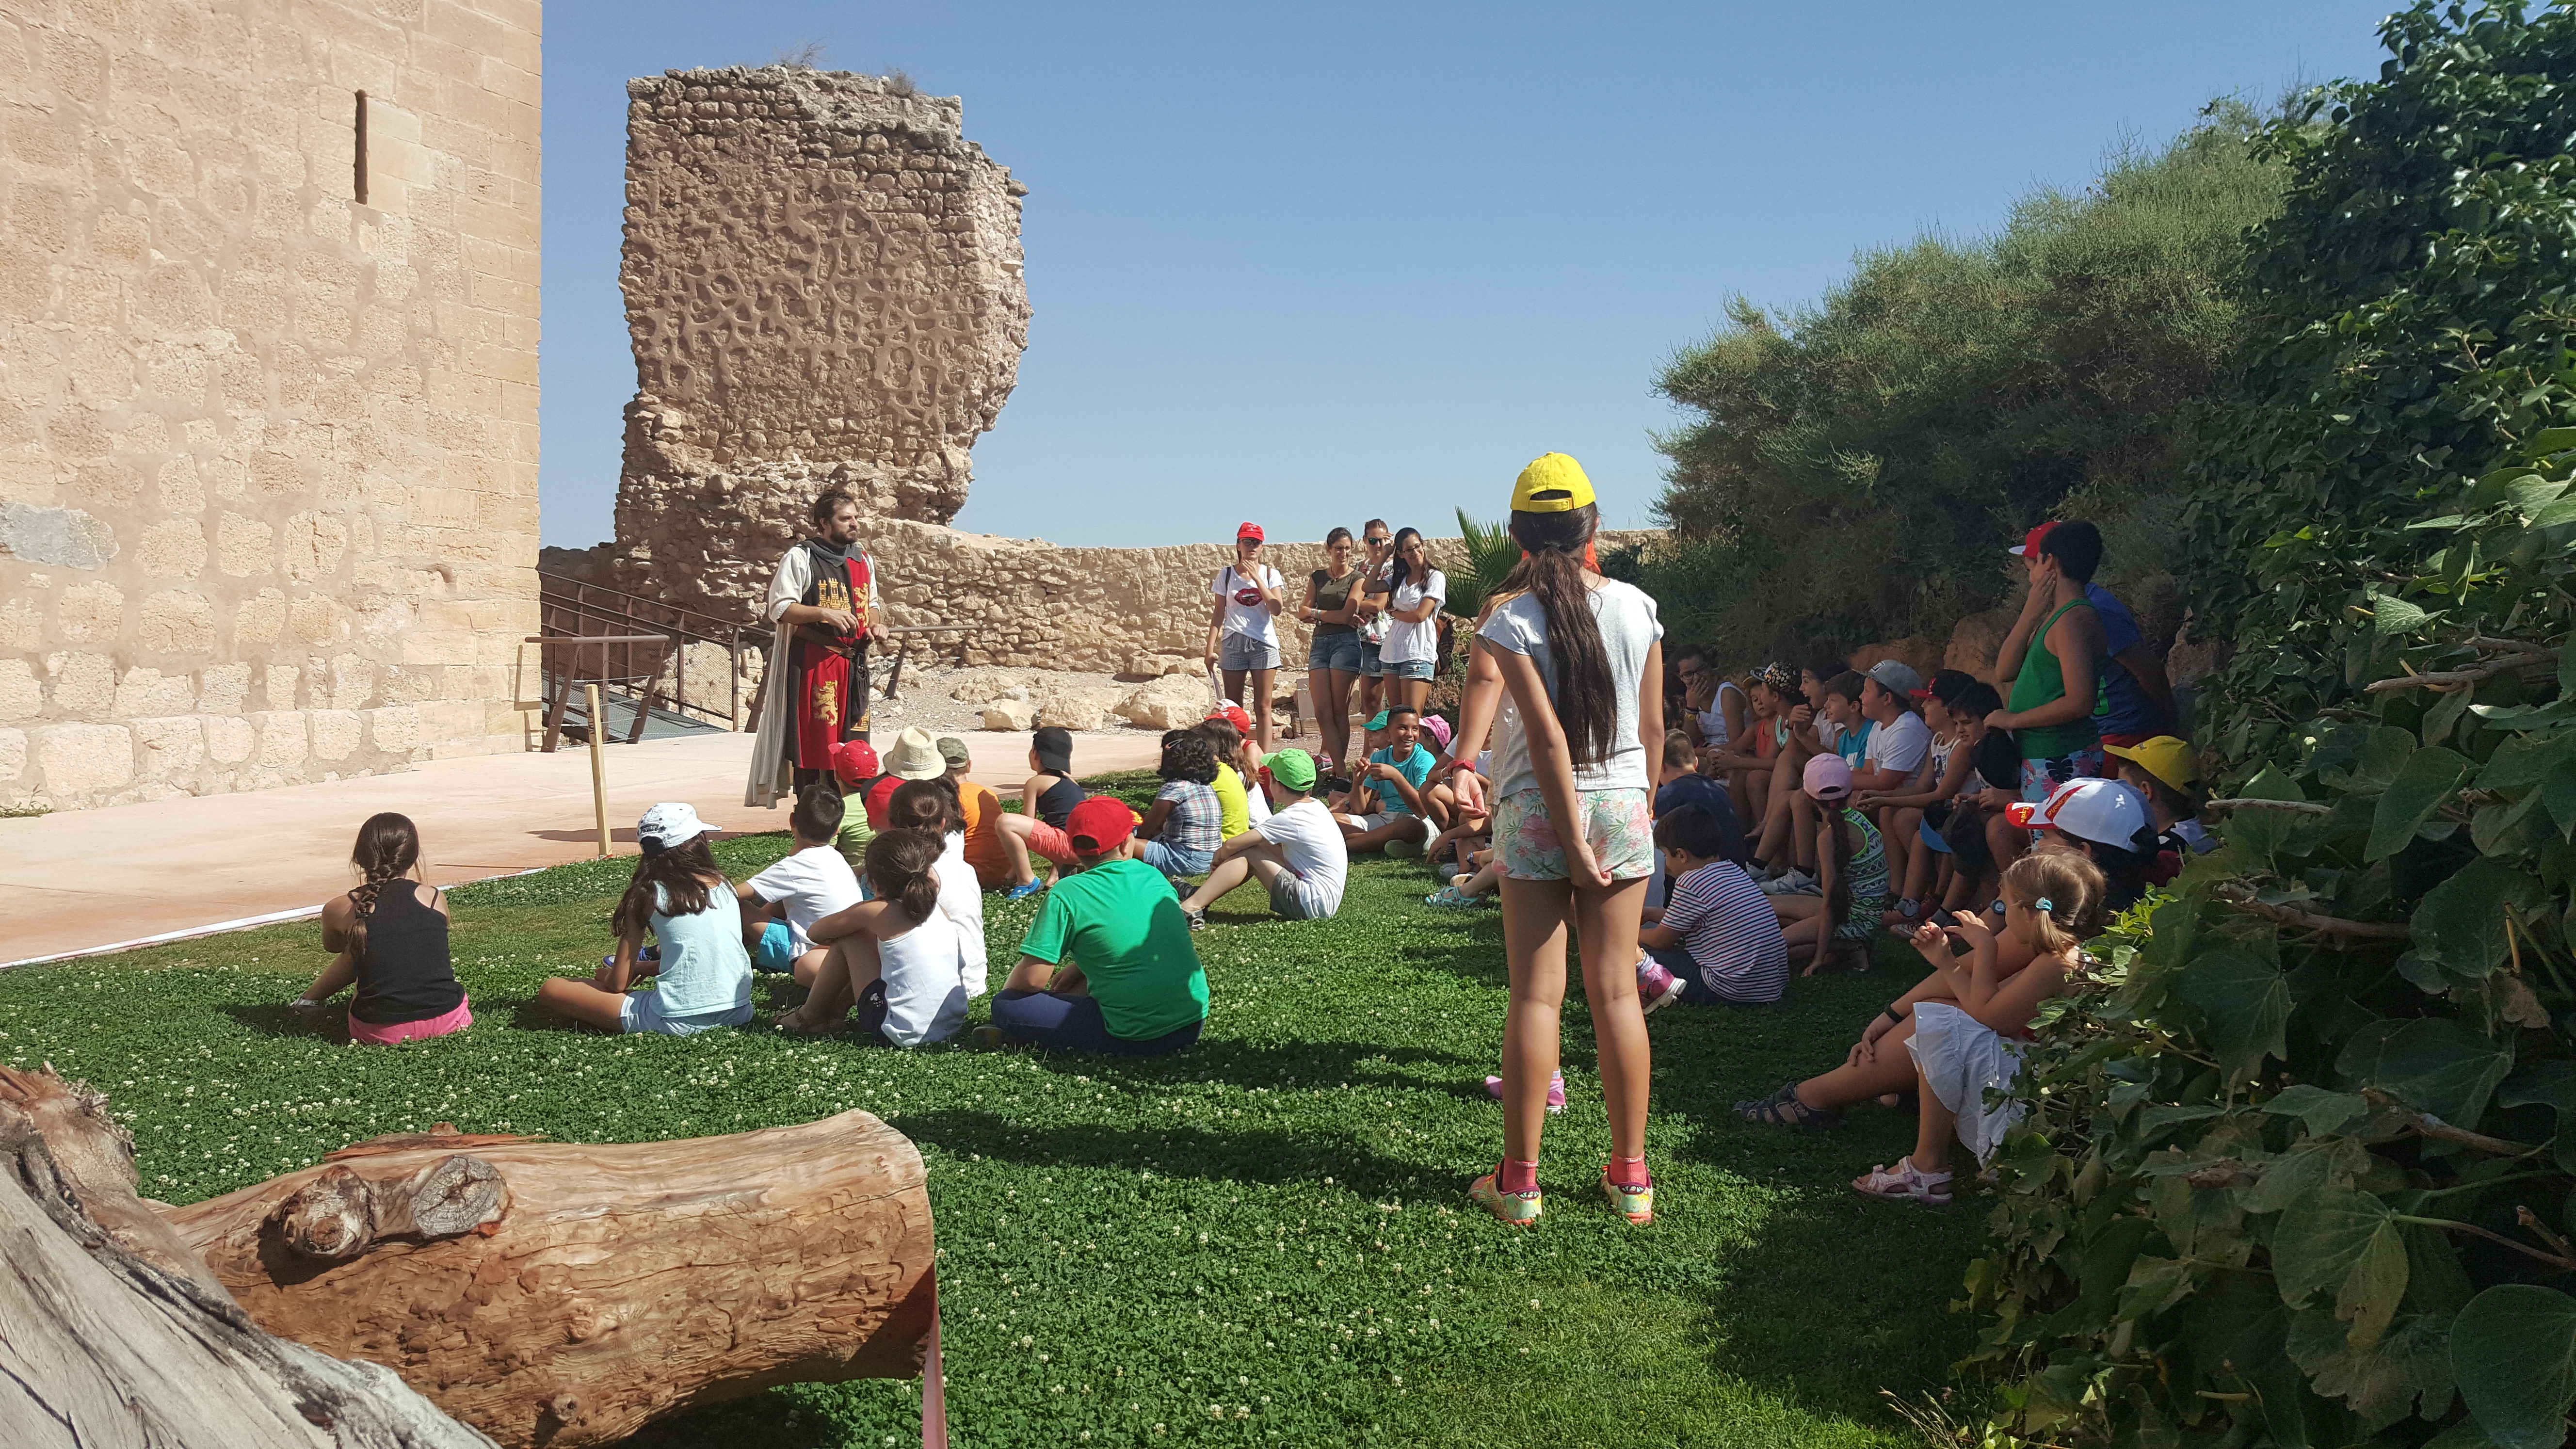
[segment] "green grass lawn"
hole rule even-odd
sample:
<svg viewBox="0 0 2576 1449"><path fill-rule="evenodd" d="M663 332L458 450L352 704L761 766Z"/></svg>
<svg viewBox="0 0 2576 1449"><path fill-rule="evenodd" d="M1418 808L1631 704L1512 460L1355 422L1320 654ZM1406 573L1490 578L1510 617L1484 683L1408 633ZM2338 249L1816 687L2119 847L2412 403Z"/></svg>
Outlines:
<svg viewBox="0 0 2576 1449"><path fill-rule="evenodd" d="M1908 1149L1912 1117L1864 1107L1838 1135L1806 1137L1737 1124L1727 1106L1829 1063L1912 973L1885 947L1871 976L1793 982L1790 1001L1769 1011L1669 1009L1652 1018L1658 1224L1631 1229L1590 1188L1609 1145L1580 1000L1567 1009L1569 1111L1552 1121L1542 1171L1548 1215L1534 1231L1507 1230L1466 1205L1462 1187L1499 1154L1500 1116L1481 1088L1495 1061L1506 993L1498 914L1431 909L1420 863L1360 865L1337 921L1278 923L1252 888L1221 902L1200 942L1215 1006L1206 1038L1183 1056L1144 1063L937 1048L912 1054L743 1031L689 1040L617 1038L567 1026L527 1005L545 975L586 972L609 946L605 921L632 863L613 860L456 889L454 952L478 1020L460 1039L353 1050L337 1013L315 1022L285 1006L323 962L311 922L0 974L0 1060L90 1079L135 1131L144 1194L184 1204L308 1164L349 1141L431 1124L619 1143L724 1133L866 1108L913 1137L926 1161L938 1231L951 1421L960 1444L1856 1445L1914 1441L1878 1396L1935 1388L1969 1343L1968 1324L1948 1311L1983 1214L1974 1199L1931 1212L1858 1199L1847 1179ZM917 1386L871 1382L785 1388L656 1424L638 1444L860 1446L919 1442ZM987 902L996 983L1035 907ZM717 856L740 876L785 852L783 835L722 841Z"/></svg>

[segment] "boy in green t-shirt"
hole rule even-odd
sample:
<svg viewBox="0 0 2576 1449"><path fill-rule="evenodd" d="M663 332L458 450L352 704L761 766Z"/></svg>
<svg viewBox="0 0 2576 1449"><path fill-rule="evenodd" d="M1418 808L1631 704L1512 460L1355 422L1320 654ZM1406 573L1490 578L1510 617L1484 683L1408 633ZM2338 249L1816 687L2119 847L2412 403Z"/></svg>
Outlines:
<svg viewBox="0 0 2576 1449"><path fill-rule="evenodd" d="M868 741L855 739L835 743L830 760L846 800L858 800L881 774L879 757ZM832 843L864 883L866 851L875 834L864 809L852 805L845 810Z"/></svg>
<svg viewBox="0 0 2576 1449"><path fill-rule="evenodd" d="M1136 820L1126 803L1106 795L1087 798L1068 815L1065 830L1081 869L1058 879L1022 945L1021 957L992 1006L992 1024L974 1033L979 1046L1011 1043L1108 1054L1157 1055L1179 1051L1198 1039L1208 1010L1208 986L1178 900L1161 871L1123 854Z"/></svg>

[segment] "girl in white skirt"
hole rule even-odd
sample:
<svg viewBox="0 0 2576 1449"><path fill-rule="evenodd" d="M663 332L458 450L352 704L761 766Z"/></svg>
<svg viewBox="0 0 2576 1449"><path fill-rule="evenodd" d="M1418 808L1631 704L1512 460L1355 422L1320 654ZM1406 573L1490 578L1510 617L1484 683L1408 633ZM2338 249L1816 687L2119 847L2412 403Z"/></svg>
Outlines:
<svg viewBox="0 0 2576 1449"><path fill-rule="evenodd" d="M1922 1001L1911 1009L1916 1026L1907 1046L1915 1064L1920 1106L1915 1151L1891 1168L1879 1165L1852 1183L1857 1190L1875 1196L1936 1206L1951 1201L1950 1145L1954 1135L1983 1164L2027 1107L2010 1096L2040 1003L2063 993L2082 962L2081 942L2102 929L2106 884L2101 870L2079 854L2050 850L2025 855L2003 874L2004 929L2034 953L2027 968L1999 978L1997 938L1976 916L1958 916L1950 926L1923 925L1912 941L1949 987L1954 1002ZM1952 954L1953 937L1970 948L1964 957ZM2007 1094L1989 1101L1989 1090Z"/></svg>

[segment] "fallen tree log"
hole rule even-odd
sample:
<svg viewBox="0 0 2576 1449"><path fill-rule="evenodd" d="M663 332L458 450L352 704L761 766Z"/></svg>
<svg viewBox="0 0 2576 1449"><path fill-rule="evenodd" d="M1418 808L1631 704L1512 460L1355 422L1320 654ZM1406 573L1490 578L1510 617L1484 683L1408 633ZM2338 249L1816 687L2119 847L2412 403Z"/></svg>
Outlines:
<svg viewBox="0 0 2576 1449"><path fill-rule="evenodd" d="M0 1068L0 1345L0 1440L13 1449L120 1449L183 1444L191 1449L492 1449L489 1438L444 1416L391 1372L373 1363L342 1363L257 1328L180 1241L136 1195L130 1137L105 1113L100 1095L52 1075Z"/></svg>
<svg viewBox="0 0 2576 1449"><path fill-rule="evenodd" d="M922 1162L909 1141L868 1113L853 1111L807 1125L712 1138L601 1147L434 1133L355 1144L317 1166L161 1216L261 1328L328 1353L382 1363L455 1418L510 1446L584 1446L616 1441L655 1417L784 1383L917 1375L936 1312L932 1227Z"/></svg>

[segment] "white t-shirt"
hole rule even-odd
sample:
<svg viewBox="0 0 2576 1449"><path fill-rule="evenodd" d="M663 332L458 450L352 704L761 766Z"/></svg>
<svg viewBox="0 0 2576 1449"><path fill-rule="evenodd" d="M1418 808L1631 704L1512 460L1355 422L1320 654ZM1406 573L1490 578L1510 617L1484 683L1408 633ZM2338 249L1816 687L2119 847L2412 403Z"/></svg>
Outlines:
<svg viewBox="0 0 2576 1449"><path fill-rule="evenodd" d="M1632 585L1604 579L1588 595L1610 669L1615 718L1606 759L1574 767L1574 781L1578 791L1652 788L1647 751L1639 736L1638 697L1649 648L1663 636L1653 599ZM1478 635L1495 647L1533 659L1553 701L1559 684L1546 638L1543 610L1535 596L1524 594L1493 608ZM1538 789L1523 726L1517 718L1507 714L1498 726L1494 777L1496 798Z"/></svg>
<svg viewBox="0 0 2576 1449"><path fill-rule="evenodd" d="M1897 772L1907 781L1911 781L1920 769L1932 745L1930 730L1919 716L1909 711L1900 711L1894 720L1871 731L1863 752L1864 764L1869 767Z"/></svg>
<svg viewBox="0 0 2576 1449"><path fill-rule="evenodd" d="M977 874L965 857L963 832L950 832L944 836L944 851L933 873L939 881L939 908L958 929L961 976L968 998L983 995L987 982L987 963L982 894Z"/></svg>
<svg viewBox="0 0 2576 1449"><path fill-rule="evenodd" d="M1436 658L1438 633L1436 606L1434 612L1419 622L1408 622L1390 617L1381 646L1381 660L1387 663L1430 662ZM1427 598L1445 602L1445 577L1440 570L1427 570L1427 578L1418 582L1410 581L1395 588L1388 597L1387 610L1412 609Z"/></svg>
<svg viewBox="0 0 2576 1449"><path fill-rule="evenodd" d="M812 948L810 929L817 920L859 903L863 895L849 862L831 844L798 850L752 877L746 884L761 901L781 905L792 936L794 951L800 955Z"/></svg>
<svg viewBox="0 0 2576 1449"><path fill-rule="evenodd" d="M1248 574L1241 573L1231 564L1211 580L1211 595L1225 601L1225 618L1222 633L1239 634L1275 647L1278 642L1275 619L1255 585L1255 580L1276 594L1285 594L1281 575L1269 565L1261 564Z"/></svg>
<svg viewBox="0 0 2576 1449"><path fill-rule="evenodd" d="M1343 837L1330 811L1321 802L1309 797L1253 826L1254 831L1279 847L1291 867L1313 892L1330 901L1336 911L1346 883L1348 857Z"/></svg>
<svg viewBox="0 0 2576 1449"><path fill-rule="evenodd" d="M1733 691L1740 696L1743 692L1731 681L1720 681L1711 708L1696 712L1700 724L1703 741L1711 747L1724 747L1730 743L1730 734L1723 706L1727 693Z"/></svg>

